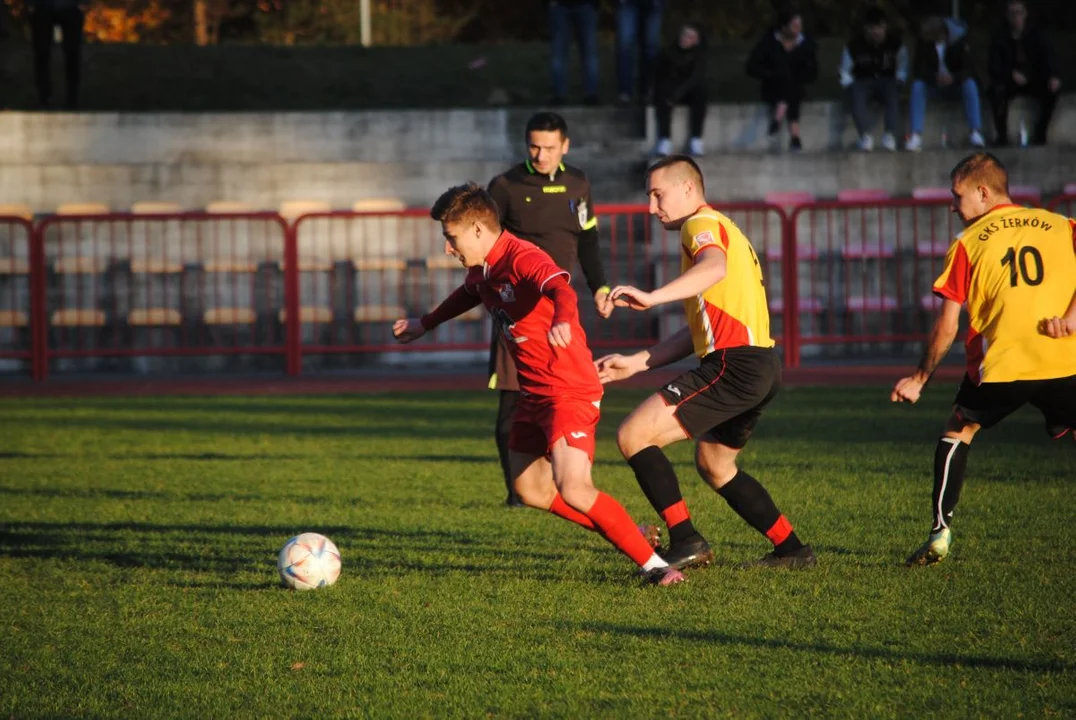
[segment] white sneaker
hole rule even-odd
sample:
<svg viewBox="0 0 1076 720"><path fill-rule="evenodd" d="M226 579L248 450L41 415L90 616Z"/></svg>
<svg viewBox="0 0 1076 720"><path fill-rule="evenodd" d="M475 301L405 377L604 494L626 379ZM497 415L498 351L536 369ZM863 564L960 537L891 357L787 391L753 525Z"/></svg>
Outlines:
<svg viewBox="0 0 1076 720"><path fill-rule="evenodd" d="M979 148L985 148L985 141L981 133L977 130L972 130L969 136L969 141L972 147Z"/></svg>
<svg viewBox="0 0 1076 720"><path fill-rule="evenodd" d="M886 133L882 136L881 145L884 149L890 152L895 152L897 149L897 141L892 133Z"/></svg>
<svg viewBox="0 0 1076 720"><path fill-rule="evenodd" d="M906 566L919 566L932 565L942 561L949 554L952 541L952 535L949 528L944 528L929 535L928 540L906 559Z"/></svg>
<svg viewBox="0 0 1076 720"><path fill-rule="evenodd" d="M691 137L689 143L689 154L696 157L702 157L704 153L703 143L701 137Z"/></svg>
<svg viewBox="0 0 1076 720"><path fill-rule="evenodd" d="M671 140L668 138L659 138L652 152L653 156L661 157L669 155L671 151Z"/></svg>
<svg viewBox="0 0 1076 720"><path fill-rule="evenodd" d="M922 150L922 139L920 133L912 133L906 142L905 149L910 152L918 152Z"/></svg>
<svg viewBox="0 0 1076 720"><path fill-rule="evenodd" d="M874 147L874 142L873 137L869 134L864 134L858 139L857 146L860 151L867 152L871 152Z"/></svg>

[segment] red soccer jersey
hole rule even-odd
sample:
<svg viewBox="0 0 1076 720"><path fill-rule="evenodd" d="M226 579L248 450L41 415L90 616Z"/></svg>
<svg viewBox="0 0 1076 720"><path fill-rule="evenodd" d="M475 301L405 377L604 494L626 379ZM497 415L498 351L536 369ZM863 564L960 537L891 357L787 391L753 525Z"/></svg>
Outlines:
<svg viewBox="0 0 1076 720"><path fill-rule="evenodd" d="M504 230L490 251L483 266L469 269L464 285L467 291L478 295L503 334L517 367L520 387L523 392L549 397L572 396L595 400L601 397L602 389L577 311L570 314L571 340L568 348L551 347L548 340L548 333L553 323L555 303L541 291L554 277L569 274L557 266L547 254L535 245Z"/></svg>

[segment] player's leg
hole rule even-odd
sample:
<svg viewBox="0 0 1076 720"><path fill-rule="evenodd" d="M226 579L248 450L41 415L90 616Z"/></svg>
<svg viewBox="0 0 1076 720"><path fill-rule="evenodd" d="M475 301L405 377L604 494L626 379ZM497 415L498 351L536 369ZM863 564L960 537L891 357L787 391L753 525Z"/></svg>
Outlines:
<svg viewBox="0 0 1076 720"><path fill-rule="evenodd" d="M674 584L683 580L683 576L656 553L622 505L611 496L596 489L593 484L591 474L592 462L587 450L569 445L568 437L563 435L556 440L551 448L552 470L553 480L565 502L577 511L585 514L609 542L638 565L650 581L663 585Z"/></svg>
<svg viewBox="0 0 1076 720"><path fill-rule="evenodd" d="M519 395L519 391L503 390L499 392L499 399L495 430L495 437L500 463L505 480L507 495L506 504L511 507L516 507L524 504L513 488L513 480L514 474L511 469L510 454L508 444L515 411Z"/></svg>
<svg viewBox="0 0 1076 720"><path fill-rule="evenodd" d="M1070 433L1076 441L1076 375L1063 378L1037 381L1030 403L1042 412L1046 425L1046 431L1054 439L1060 440Z"/></svg>
<svg viewBox="0 0 1076 720"><path fill-rule="evenodd" d="M760 413L752 411L724 423L699 440L696 449L696 466L700 475L747 524L766 537L773 545L773 551L749 566L764 567L807 568L816 565L816 559L812 549L801 542L787 518L778 508L765 487L755 478L737 466L736 459L756 423Z"/></svg>
<svg viewBox="0 0 1076 720"><path fill-rule="evenodd" d="M619 449L631 467L644 494L666 524L669 536L669 547L662 553L665 558L678 567L706 564L712 561L713 553L706 541L696 529L681 492L679 480L671 463L661 448L689 437L676 417L677 406L668 402L663 396L666 390L650 396L627 417L618 429L617 440ZM674 385L678 390L683 397L685 391Z"/></svg>
<svg viewBox="0 0 1076 720"><path fill-rule="evenodd" d="M936 445L934 457L932 498L932 525L927 541L906 559L908 565L931 565L941 561L948 555L952 542L951 521L963 488L968 455L973 438L979 430L992 427L1028 401L1031 387L1028 383L993 383L975 384L966 375L954 401L953 409L946 421L945 428Z"/></svg>

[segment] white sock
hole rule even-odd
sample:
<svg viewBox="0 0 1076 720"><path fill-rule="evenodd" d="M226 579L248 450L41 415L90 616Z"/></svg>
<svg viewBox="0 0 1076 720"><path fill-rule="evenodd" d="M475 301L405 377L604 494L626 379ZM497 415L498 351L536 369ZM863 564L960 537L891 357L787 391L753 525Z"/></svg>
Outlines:
<svg viewBox="0 0 1076 720"><path fill-rule="evenodd" d="M648 572L656 568L668 567L668 563L661 558L657 553L653 553L651 556L642 567L642 572Z"/></svg>

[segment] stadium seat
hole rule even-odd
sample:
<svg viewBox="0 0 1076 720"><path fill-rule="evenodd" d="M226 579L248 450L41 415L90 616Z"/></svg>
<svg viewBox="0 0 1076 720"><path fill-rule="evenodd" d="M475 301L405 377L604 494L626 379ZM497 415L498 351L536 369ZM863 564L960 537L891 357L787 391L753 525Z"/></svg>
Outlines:
<svg viewBox="0 0 1076 720"><path fill-rule="evenodd" d="M330 203L326 201L310 200L290 200L282 202L278 210L279 214L287 220L291 222L303 215L315 213L321 213L330 212L332 208Z"/></svg>
<svg viewBox="0 0 1076 720"><path fill-rule="evenodd" d="M207 310L203 315L203 320L204 324L213 326L228 325L250 325L254 323L256 318L256 314L253 309L240 307L220 307Z"/></svg>
<svg viewBox="0 0 1076 720"><path fill-rule="evenodd" d="M406 203L398 198L392 198L384 197L382 198L368 198L359 200L354 203L351 208L353 212L398 212L406 209Z"/></svg>
<svg viewBox="0 0 1076 720"><path fill-rule="evenodd" d="M128 313L127 320L128 325L134 327L175 327L182 324L182 315L178 310L171 308L144 308L132 310Z"/></svg>
<svg viewBox="0 0 1076 720"><path fill-rule="evenodd" d="M210 214L215 214L248 213L255 211L251 206L243 202L235 201L222 200L220 201L212 201L206 205L205 211Z"/></svg>
<svg viewBox="0 0 1076 720"><path fill-rule="evenodd" d="M458 259L452 256L442 254L429 257L425 259L425 264L428 269L449 270L456 270L463 271L464 269Z"/></svg>
<svg viewBox="0 0 1076 720"><path fill-rule="evenodd" d="M846 306L847 310L855 312L888 312L897 310L899 306L896 298L891 296L870 296L852 295L847 298Z"/></svg>
<svg viewBox="0 0 1076 720"><path fill-rule="evenodd" d="M381 257L375 257L373 258L361 258L353 261L354 270L361 271L403 270L408 266L404 259Z"/></svg>
<svg viewBox="0 0 1076 720"><path fill-rule="evenodd" d="M952 200L952 195L949 187L945 187L936 186L934 187L917 187L913 189L912 196L914 199L927 200Z"/></svg>
<svg viewBox="0 0 1076 720"><path fill-rule="evenodd" d="M181 212L181 208L177 203L167 202L146 201L134 203L131 207L131 213L136 214L172 214Z"/></svg>
<svg viewBox="0 0 1076 720"><path fill-rule="evenodd" d="M845 189L838 192L837 199L840 202L854 203L886 200L890 199L887 191L880 189L857 188L859 189Z"/></svg>
<svg viewBox="0 0 1076 720"><path fill-rule="evenodd" d="M866 239L858 242L850 239L849 244L842 246L841 251L842 257L848 260L858 260L884 258L895 258L895 249L892 244L874 239Z"/></svg>
<svg viewBox="0 0 1076 720"><path fill-rule="evenodd" d="M1041 203L1041 189L1035 186L1025 185L1010 185L1009 192L1010 198L1015 200L1037 204Z"/></svg>
<svg viewBox="0 0 1076 720"><path fill-rule="evenodd" d="M333 318L333 313L331 308L326 306L301 306L299 310L300 323L307 324L327 324L332 322ZM278 314L279 323L283 324L287 322L287 309L281 309Z"/></svg>
<svg viewBox="0 0 1076 720"><path fill-rule="evenodd" d="M812 245L797 245L796 256L798 260L816 260L819 256L819 252L817 248ZM768 261L775 262L783 259L783 248L782 244L777 244L766 249L765 256Z"/></svg>
<svg viewBox="0 0 1076 720"><path fill-rule="evenodd" d="M764 196L764 200L767 204L780 206L784 209L791 209L797 206L813 203L816 199L813 193L806 191L769 191Z"/></svg>
<svg viewBox="0 0 1076 720"><path fill-rule="evenodd" d="M801 313L819 313L824 310L824 306L820 298L813 297L798 299L798 311ZM773 299L768 302L769 311L773 314L783 314L784 310L784 303L783 298L779 297Z"/></svg>
<svg viewBox="0 0 1076 720"><path fill-rule="evenodd" d="M108 267L108 259L99 257L73 256L58 258L53 265L53 271L58 274L74 275L85 274L97 274L105 272Z"/></svg>
<svg viewBox="0 0 1076 720"><path fill-rule="evenodd" d="M950 246L950 239L936 238L928 241L917 241L915 245L915 254L920 257L942 257L946 255Z"/></svg>
<svg viewBox="0 0 1076 720"><path fill-rule="evenodd" d="M110 209L107 205L98 203L65 203L57 206L55 214L63 216L78 215L104 215L109 213Z"/></svg>
<svg viewBox="0 0 1076 720"><path fill-rule="evenodd" d="M28 205L22 204L0 204L0 216L7 217L14 217L29 220L33 220L33 211Z"/></svg>
<svg viewBox="0 0 1076 720"><path fill-rule="evenodd" d="M354 313L354 321L357 323L391 322L397 319L408 317L405 307L398 305L362 305L355 308Z"/></svg>
<svg viewBox="0 0 1076 720"><path fill-rule="evenodd" d="M1066 183L1063 188L1063 194L1068 195L1076 195L1076 183Z"/></svg>
<svg viewBox="0 0 1076 720"><path fill-rule="evenodd" d="M15 257L0 257L0 275L25 275L29 273L29 262L23 258Z"/></svg>
<svg viewBox="0 0 1076 720"><path fill-rule="evenodd" d="M0 310L0 327L24 327L28 326L29 318L27 313L19 310Z"/></svg>
<svg viewBox="0 0 1076 720"><path fill-rule="evenodd" d="M103 327L107 322L103 311L92 309L63 309L54 311L50 319L50 324L54 327L72 328L77 327Z"/></svg>

